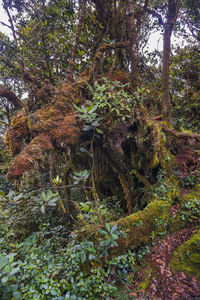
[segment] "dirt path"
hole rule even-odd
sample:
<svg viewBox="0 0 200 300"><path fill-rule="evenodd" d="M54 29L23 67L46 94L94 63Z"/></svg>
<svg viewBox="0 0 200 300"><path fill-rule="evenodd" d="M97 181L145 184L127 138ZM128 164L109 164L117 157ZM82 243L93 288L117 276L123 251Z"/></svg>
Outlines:
<svg viewBox="0 0 200 300"><path fill-rule="evenodd" d="M175 276L172 274L168 266L171 257L174 250L191 237L191 235L195 233L195 229L185 229L180 232L172 234L166 238L155 245L153 247L150 253L147 258L147 264L150 264L152 268L152 272L149 274L150 282L148 289L143 293L138 293L134 292L128 294L134 298L132 299L142 300L146 300L150 299L155 300L189 300L191 299L200 300L200 286L196 278L190 278L182 272L177 273ZM145 272L144 270L140 273L139 278L142 278ZM139 279L140 282L136 283L135 287L139 286L141 279Z"/></svg>

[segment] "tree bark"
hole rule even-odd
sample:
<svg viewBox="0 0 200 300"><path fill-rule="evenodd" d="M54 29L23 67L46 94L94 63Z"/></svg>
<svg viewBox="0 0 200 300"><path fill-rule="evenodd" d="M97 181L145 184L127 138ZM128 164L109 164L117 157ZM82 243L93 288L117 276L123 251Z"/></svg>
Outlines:
<svg viewBox="0 0 200 300"><path fill-rule="evenodd" d="M126 32L128 40L129 40L130 46L129 51L128 49L129 55L129 59L131 66L131 71L132 79L133 83L135 83L137 78L138 70L137 66L138 58L138 34L136 25L135 14L134 16L135 8L135 1L133 1L127 0L126 5L126 11L128 12L128 16L126 18Z"/></svg>
<svg viewBox="0 0 200 300"><path fill-rule="evenodd" d="M0 86L0 97L5 97L8 101L12 103L16 109L18 109L22 107L23 105L22 101L7 87L3 86Z"/></svg>
<svg viewBox="0 0 200 300"><path fill-rule="evenodd" d="M170 64L171 42L171 37L173 29L175 23L177 18L178 8L178 0L168 0L168 7L166 19L167 19L164 25L165 31L164 29L163 46L163 61L162 82L162 107L163 119L168 122L171 123L170 103L169 100L169 74Z"/></svg>

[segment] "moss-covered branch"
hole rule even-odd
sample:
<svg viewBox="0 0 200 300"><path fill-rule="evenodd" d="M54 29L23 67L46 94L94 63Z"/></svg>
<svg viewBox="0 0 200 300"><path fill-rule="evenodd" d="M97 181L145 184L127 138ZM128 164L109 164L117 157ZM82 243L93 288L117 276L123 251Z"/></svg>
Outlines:
<svg viewBox="0 0 200 300"><path fill-rule="evenodd" d="M23 105L22 101L11 91L9 87L3 86L1 84L0 89L0 97L5 97L8 101L12 103L16 109L18 109L22 107Z"/></svg>

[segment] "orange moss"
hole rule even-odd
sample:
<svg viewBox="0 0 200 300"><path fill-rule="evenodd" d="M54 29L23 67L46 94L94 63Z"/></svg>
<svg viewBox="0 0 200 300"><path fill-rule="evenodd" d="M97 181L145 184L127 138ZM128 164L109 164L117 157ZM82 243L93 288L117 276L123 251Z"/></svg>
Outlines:
<svg viewBox="0 0 200 300"><path fill-rule="evenodd" d="M29 132L28 127L28 119L26 114L24 110L21 110L17 115L13 117L11 124L6 134L5 142L9 149L12 155L19 153L21 151L23 143L23 139L27 136Z"/></svg>
<svg viewBox="0 0 200 300"><path fill-rule="evenodd" d="M76 118L72 104L73 100L73 96L77 98L77 90L71 85L65 85L61 87L60 92L56 97L53 104L46 104L32 114L26 115L25 111L21 111L13 118L11 126L8 131L6 140L13 155L21 151L24 139L29 135L33 137L29 145L25 147L23 151L14 159L12 166L11 166L7 175L8 179L20 177L23 173L36 165L38 160L42 160L44 156L44 153L52 149L52 143L59 147L65 148L70 145L77 143L80 131L80 122Z"/></svg>
<svg viewBox="0 0 200 300"><path fill-rule="evenodd" d="M8 180L22 176L23 172L31 169L34 165L34 161L32 157L27 153L23 150L15 159L13 163L9 169L7 174L7 178Z"/></svg>
<svg viewBox="0 0 200 300"><path fill-rule="evenodd" d="M131 81L129 75L121 71L113 71L111 75L108 75L108 79L112 81L119 81L123 84L130 83Z"/></svg>
<svg viewBox="0 0 200 300"><path fill-rule="evenodd" d="M77 127L77 122L74 117L73 115L67 115L64 119L56 122L56 126L51 131L51 135L54 140L59 144L60 144L63 142L68 145L69 144L75 144L77 141L79 135L79 131Z"/></svg>
<svg viewBox="0 0 200 300"><path fill-rule="evenodd" d="M37 162L38 160L42 160L44 156L44 153L52 149L52 145L50 137L44 134L41 134L32 140L30 144L26 147L23 150L14 160L13 163L9 169L7 174L7 178L10 179L19 177L23 175L24 171L28 171L33 168L37 166Z"/></svg>

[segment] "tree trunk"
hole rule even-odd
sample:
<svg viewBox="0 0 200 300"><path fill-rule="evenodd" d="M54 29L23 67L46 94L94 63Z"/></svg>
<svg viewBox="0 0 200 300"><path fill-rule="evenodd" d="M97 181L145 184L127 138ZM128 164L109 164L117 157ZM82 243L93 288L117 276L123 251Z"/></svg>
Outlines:
<svg viewBox="0 0 200 300"><path fill-rule="evenodd" d="M138 34L137 30L135 17L134 13L135 9L135 3L133 1L127 0L126 5L126 10L128 13L128 15L126 21L126 30L127 38L129 39L130 47L128 51L129 52L128 57L129 55L129 59L131 66L131 71L132 79L133 83L137 83L136 82L138 71L137 65L138 59Z"/></svg>
<svg viewBox="0 0 200 300"><path fill-rule="evenodd" d="M169 100L169 74L170 62L171 42L171 37L173 29L175 23L177 18L178 8L178 1L174 0L168 0L168 4L167 19L166 23L164 24L165 30L164 29L163 46L163 61L162 82L162 107L163 119L171 123L170 105Z"/></svg>

